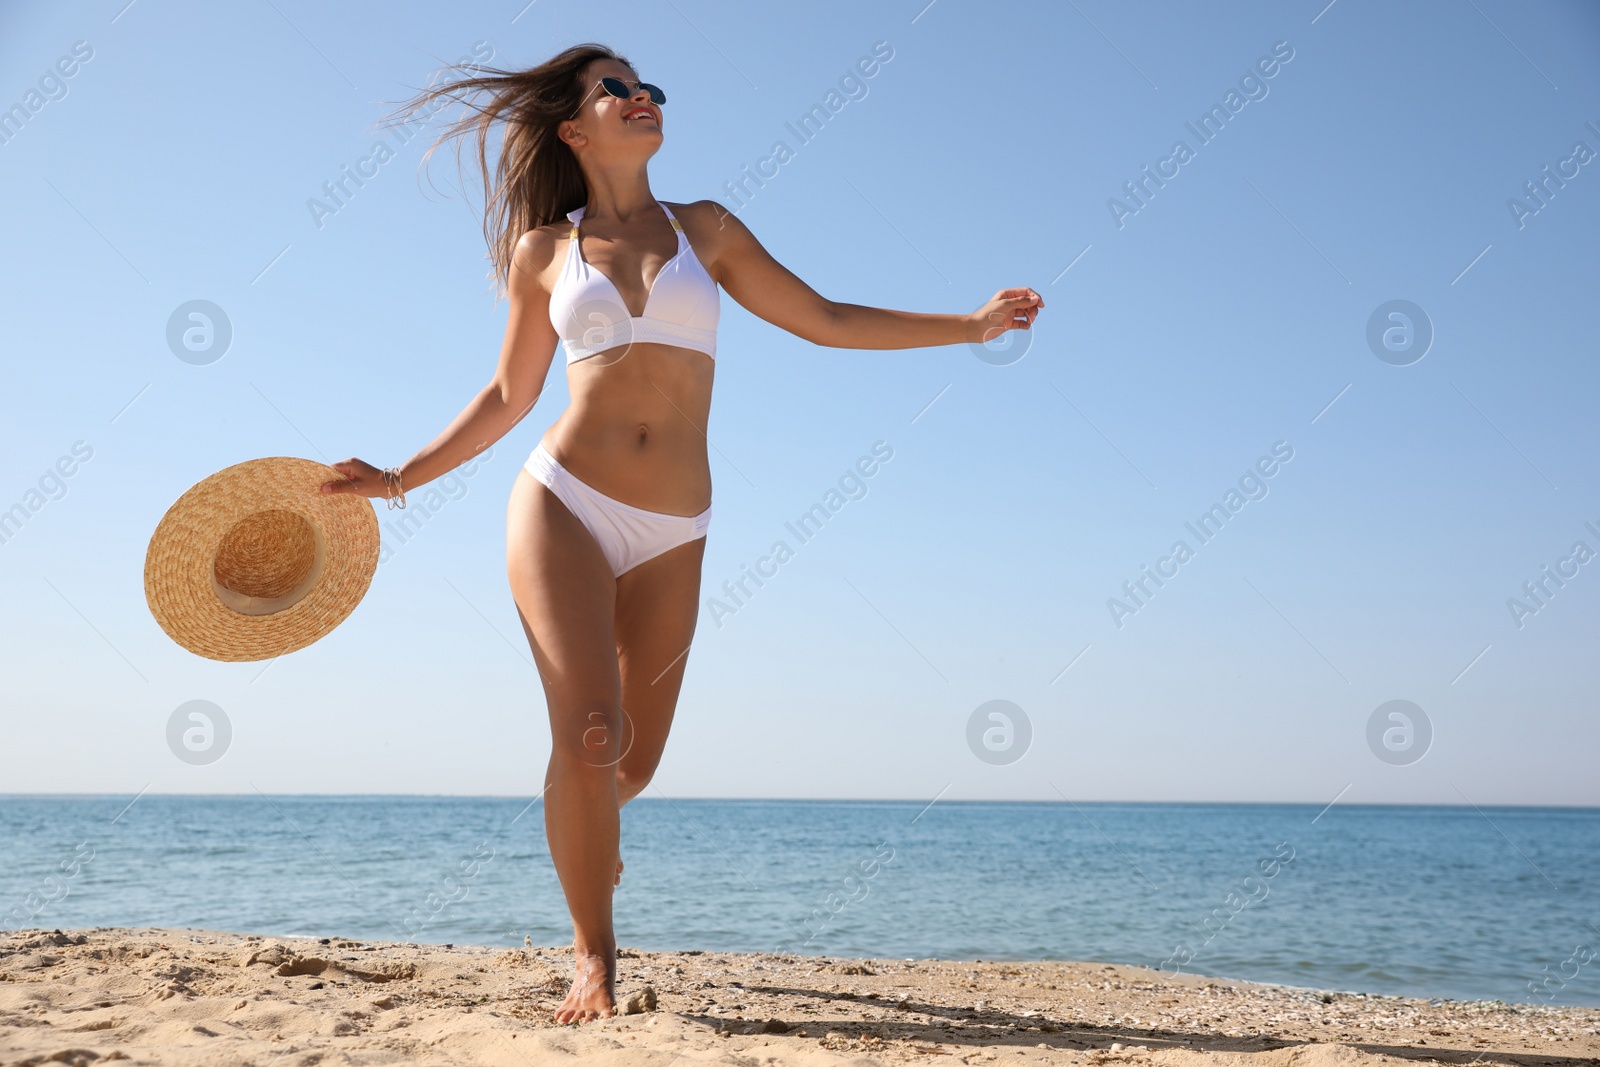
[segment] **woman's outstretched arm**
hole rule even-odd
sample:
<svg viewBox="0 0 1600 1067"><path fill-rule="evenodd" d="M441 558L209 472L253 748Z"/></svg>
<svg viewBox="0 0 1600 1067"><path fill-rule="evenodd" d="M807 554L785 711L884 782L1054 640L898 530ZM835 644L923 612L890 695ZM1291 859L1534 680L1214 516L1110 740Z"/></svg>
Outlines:
<svg viewBox="0 0 1600 1067"><path fill-rule="evenodd" d="M498 441L532 409L542 390L559 339L549 319L549 294L538 280L553 255L554 239L543 231L529 231L518 242L507 285L510 312L498 364L492 379L435 439L400 466L401 484L406 493L444 475ZM323 492L347 492L373 498L384 497L385 489L380 470L362 460L353 458L332 464L346 479L324 483Z"/></svg>
<svg viewBox="0 0 1600 1067"><path fill-rule="evenodd" d="M991 341L1009 329L1028 329L1044 303L1038 292L1026 287L1005 288L971 314L928 314L829 301L774 259L740 220L712 201L701 201L707 213L714 213L718 221L716 252L711 269L714 278L737 302L759 317L806 340L822 346L863 349L895 349Z"/></svg>

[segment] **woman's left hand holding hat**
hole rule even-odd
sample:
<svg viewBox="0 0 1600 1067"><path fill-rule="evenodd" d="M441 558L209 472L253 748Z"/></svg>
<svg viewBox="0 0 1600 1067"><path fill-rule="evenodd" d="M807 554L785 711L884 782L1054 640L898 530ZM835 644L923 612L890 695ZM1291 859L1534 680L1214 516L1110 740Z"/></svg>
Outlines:
<svg viewBox="0 0 1600 1067"><path fill-rule="evenodd" d="M351 493L370 498L381 498L385 496L385 485L381 470L357 458L351 458L330 465L344 475L344 480L331 480L321 484L322 493Z"/></svg>

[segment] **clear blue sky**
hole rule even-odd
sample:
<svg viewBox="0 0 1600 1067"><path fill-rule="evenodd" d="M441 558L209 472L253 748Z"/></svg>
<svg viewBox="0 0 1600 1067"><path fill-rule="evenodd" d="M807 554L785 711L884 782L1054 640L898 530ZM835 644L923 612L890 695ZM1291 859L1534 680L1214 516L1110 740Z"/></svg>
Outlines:
<svg viewBox="0 0 1600 1067"><path fill-rule="evenodd" d="M703 612L676 726L656 784L669 795L1279 800L1595 804L1600 563L1572 560L1575 541L1600 553L1593 312L1600 210L1600 137L1600 9L1579 2L1237 3L1212 7L1084 0L997 6L951 0L809 5L406 3L369 15L292 0L217 5L114 0L0 8L0 107L19 105L0 145L1 258L0 507L28 510L0 547L5 750L0 790L536 793L549 749L543 704L504 575L504 504L520 464L567 400L559 361L540 404L407 542L393 537L367 598L331 636L269 666L202 661L170 641L147 612L141 578L146 543L167 506L209 472L261 455L398 464L441 430L492 374L507 311L488 291L476 203L452 199L454 156L435 155L431 193L413 140L318 226L307 201L372 152L387 105L484 41L497 65L530 65L577 41L609 42L668 91L666 138L650 174L662 200L714 198L785 139L793 154L739 212L774 255L829 298L912 310L967 313L1002 286L1033 285L1048 302L1021 360L985 362L963 346L890 352L817 349L725 301L711 428L716 509L705 564L705 596L716 595L881 440L894 455L735 615ZM224 707L234 734L222 760L191 767L166 748L168 716L194 698ZM1012 700L1030 719L1032 745L1020 761L992 766L968 749L968 717L988 700ZM196 298L222 307L234 333L223 359L195 366L168 348L168 317ZM1368 718L1388 700L1413 701L1432 725L1423 759L1393 766L1368 747ZM1434 336L1420 361L1378 359L1367 320L1395 299L1421 307ZM1278 444L1293 457L1244 487L1223 530L1205 544L1187 529ZM1546 566L1577 571L1519 620L1508 605ZM838 89L837 111L805 145L786 127ZM1122 592L1148 566L1177 571L1138 606ZM892 57L859 83L845 78L880 41ZM1148 169L1169 176L1140 203L1123 192Z"/></svg>

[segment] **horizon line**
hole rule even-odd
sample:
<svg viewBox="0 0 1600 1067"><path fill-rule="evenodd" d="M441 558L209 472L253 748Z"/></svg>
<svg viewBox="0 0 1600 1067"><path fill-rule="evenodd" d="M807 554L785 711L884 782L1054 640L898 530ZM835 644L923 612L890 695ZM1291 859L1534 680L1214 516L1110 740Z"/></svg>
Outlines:
<svg viewBox="0 0 1600 1067"><path fill-rule="evenodd" d="M265 793L258 791L221 792L139 793L140 797L227 799L259 797L341 800L373 799L470 800L521 802L538 800L541 794L399 793L321 793L305 792ZM1326 802L1318 800L1136 800L1025 798L939 798L943 804L1110 805L1173 806L1288 807L1327 808ZM926 797L789 797L683 795L672 797L637 797L634 801L714 801L740 803L927 804ZM1471 810L1480 808L1567 811L1600 811L1600 804L1578 804L1515 802L1481 804L1425 801L1350 802L1337 805L1346 808L1437 808ZM109 799L129 796L129 792L0 792L0 801L16 799Z"/></svg>

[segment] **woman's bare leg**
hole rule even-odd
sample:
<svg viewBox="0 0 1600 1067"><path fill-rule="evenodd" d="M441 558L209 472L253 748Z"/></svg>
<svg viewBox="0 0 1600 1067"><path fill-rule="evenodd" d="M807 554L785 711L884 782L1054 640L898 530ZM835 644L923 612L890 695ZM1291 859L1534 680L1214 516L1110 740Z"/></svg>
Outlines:
<svg viewBox="0 0 1600 1067"><path fill-rule="evenodd" d="M544 798L546 829L552 856L574 924L575 981L555 1015L557 1023L578 1022L615 1014L615 937L612 922L612 897L618 854L619 818L616 767L624 746L620 678L614 622L617 582L592 536L548 489L524 471L518 474L507 511L507 566L512 592L544 686L553 738Z"/></svg>
<svg viewBox="0 0 1600 1067"><path fill-rule="evenodd" d="M632 726L631 746L616 767L616 784L619 806L639 795L650 781L661 758L673 718L698 617L698 603L705 538L700 538L659 555L618 577L615 625L623 707L627 710Z"/></svg>
<svg viewBox="0 0 1600 1067"><path fill-rule="evenodd" d="M630 724L629 747L617 766L617 793L619 808L643 791L658 765L671 726L698 614L698 596L705 542L704 537L670 550L628 571L617 579L616 631L623 703ZM619 854L613 885L620 885L624 864Z"/></svg>

